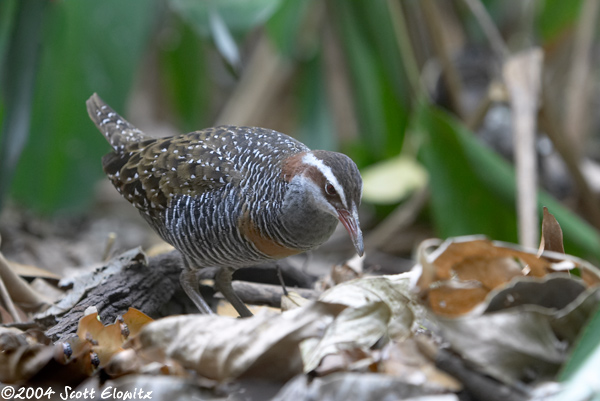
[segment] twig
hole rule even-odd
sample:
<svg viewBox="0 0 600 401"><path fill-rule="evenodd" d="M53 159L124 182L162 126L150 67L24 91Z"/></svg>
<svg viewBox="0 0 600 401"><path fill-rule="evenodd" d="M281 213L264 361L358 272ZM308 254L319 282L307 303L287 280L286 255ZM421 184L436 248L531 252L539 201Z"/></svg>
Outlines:
<svg viewBox="0 0 600 401"><path fill-rule="evenodd" d="M480 0L464 0L482 29L501 66L503 66L506 59L511 55L500 33L489 14ZM467 126L472 130L477 129L485 117L489 109L493 103L500 101L501 98L505 97L505 92L501 85L496 82L492 82L489 87L485 98L474 113L467 119Z"/></svg>
<svg viewBox="0 0 600 401"><path fill-rule="evenodd" d="M555 120L556 113L548 97L548 93L545 89L542 94L543 99L539 117L539 122L540 126L550 139L564 161L576 185L579 192L579 198L588 221L597 228L600 228L600 210L597 203L595 194L591 189L587 180L582 173L578 159L572 145L560 131L559 126Z"/></svg>
<svg viewBox="0 0 600 401"><path fill-rule="evenodd" d="M0 298L6 309L9 313L13 319L13 321L17 323L21 323L21 320L15 306L10 297L2 279L0 279Z"/></svg>
<svg viewBox="0 0 600 401"><path fill-rule="evenodd" d="M325 24L322 23L323 48L322 53L324 56L324 70L327 95L336 132L340 140L354 140L358 138L359 129L353 101L353 90L348 70L349 66L343 51L343 47L340 36L333 25Z"/></svg>
<svg viewBox="0 0 600 401"><path fill-rule="evenodd" d="M0 326L2 327L11 328L15 328L24 331L31 329L36 329L41 330L44 328L35 322L31 321L26 321L28 322L18 322L1 324Z"/></svg>
<svg viewBox="0 0 600 401"><path fill-rule="evenodd" d="M586 132L586 126L589 121L589 99L590 91L588 85L592 44L596 28L598 12L600 5L599 0L586 0L582 4L574 41L574 50L567 82L564 104L566 112L563 130L573 144L576 156L581 156Z"/></svg>
<svg viewBox="0 0 600 401"><path fill-rule="evenodd" d="M107 237L107 241L103 255L102 260L103 261L105 262L109 260L112 250L116 240L116 233L112 232L110 232Z"/></svg>
<svg viewBox="0 0 600 401"><path fill-rule="evenodd" d="M509 58L510 53L503 39L493 21L484 6L480 0L464 0L464 1L471 11L480 25L492 48L501 61Z"/></svg>
<svg viewBox="0 0 600 401"><path fill-rule="evenodd" d="M17 275L10 266L8 262L0 252L0 280L5 284L11 299L22 306L28 308L35 309L43 304L49 304L50 302L41 295L32 289L27 282Z"/></svg>
<svg viewBox="0 0 600 401"><path fill-rule="evenodd" d="M422 0L421 3L425 18L427 22L436 54L442 66L442 74L449 93L450 98L453 110L460 118L464 118L465 115L463 110L461 98L462 90L462 86L460 76L451 59L446 42L444 33L442 29L443 23L438 13L432 0Z"/></svg>
<svg viewBox="0 0 600 401"><path fill-rule="evenodd" d="M264 304L276 307L280 307L283 293L281 286L276 285L255 283L240 281L233 281L232 285L236 293L245 303L256 304ZM305 298L312 299L317 299L318 292L314 290L308 289L295 288L293 291Z"/></svg>
<svg viewBox="0 0 600 401"><path fill-rule="evenodd" d="M273 98L276 90L280 87L280 82L288 78L290 70L279 55L272 49L271 44L265 34L262 34L247 66L244 71L240 80L225 106L216 120L216 124L258 125L268 112L272 112Z"/></svg>
<svg viewBox="0 0 600 401"><path fill-rule="evenodd" d="M510 101L513 113L513 128L515 163L517 174L517 209L520 245L535 248L538 243L539 226L537 208L537 174L535 141L539 91L541 86L541 80L543 53L539 48L534 48L511 57L505 64L503 71L504 78L510 95Z"/></svg>
<svg viewBox="0 0 600 401"><path fill-rule="evenodd" d="M527 392L515 387L510 387L471 369L460 358L449 351L445 350L440 350L435 358L436 367L458 379L475 399L484 399L490 401L524 401L529 399Z"/></svg>
<svg viewBox="0 0 600 401"><path fill-rule="evenodd" d="M408 32L406 21L402 6L398 0L388 0L388 7L395 34L396 40L406 72L408 80L411 85L413 91L417 98L425 98L429 100L429 95L421 79L419 69L414 50L410 41L410 36Z"/></svg>

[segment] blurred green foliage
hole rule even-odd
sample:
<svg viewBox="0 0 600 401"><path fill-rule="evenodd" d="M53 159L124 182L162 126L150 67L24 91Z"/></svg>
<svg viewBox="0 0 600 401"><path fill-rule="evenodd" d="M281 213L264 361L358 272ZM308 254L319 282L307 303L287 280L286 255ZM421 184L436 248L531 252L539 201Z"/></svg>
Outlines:
<svg viewBox="0 0 600 401"><path fill-rule="evenodd" d="M237 90L258 42L266 37L285 68L290 71L282 87L273 88L277 100L267 105L268 113L285 119L286 132L317 148L340 149L353 156L360 168L399 155L408 136L412 145L403 151L418 154L429 174L432 191L430 221L439 236L481 233L503 240L516 242L514 174L508 165L478 143L463 123L419 101L413 90L420 83L408 82L406 61L415 57L425 80L430 58L435 57L419 0L400 0L403 15L396 15L388 0L355 1L339 0L237 0L205 1L183 0L78 1L8 0L0 3L0 50L3 81L0 115L3 124L2 145L5 153L21 141L26 144L17 166L2 166L1 181L8 184L15 169L9 196L20 204L48 214L59 211L84 212L90 205L94 185L102 176L100 160L109 147L87 118L84 101L95 91L124 115L133 88L150 84L157 88L144 92L156 97L158 120L168 120L180 133L212 125ZM487 0L482 3L505 36L531 31L538 36L531 40L547 47L573 31L582 1L540 0L534 4L533 30L522 26L523 3L515 0ZM569 233L565 236L573 253L600 258L597 232L544 194L544 204L553 203L553 212ZM39 43L33 75L18 65L19 59L10 56L11 47L19 49L18 26L35 16L19 12L36 4L44 4L40 35L29 39ZM485 35L463 2L437 2L442 16L463 27L467 42L485 43ZM397 19L402 18L407 26L414 55L402 54L407 50L398 44ZM31 100L10 108L14 92L31 90ZM5 128L8 121L28 122L29 128L21 132ZM346 92L335 92L334 80L342 82ZM349 109L339 112L341 100L350 104ZM5 82L21 82L18 91Z"/></svg>
<svg viewBox="0 0 600 401"><path fill-rule="evenodd" d="M89 204L94 183L100 175L99 159L107 151L102 136L93 135L85 109L85 100L94 92L98 92L117 109L123 109L127 95L134 81L135 74L148 48L153 26L156 22L158 7L155 1L135 0L124 3L117 0L99 2L87 0L51 2L46 7L41 38L40 57L37 75L31 78L35 81L29 136L18 166L12 187L12 195L27 206L45 212L60 210L82 210ZM14 62L14 58L4 58L5 71ZM17 7L26 7L29 2L17 2Z"/></svg>
<svg viewBox="0 0 600 401"><path fill-rule="evenodd" d="M415 121L415 128L424 139L424 144L420 149L420 158L430 174L431 200L432 211L442 238L483 233L494 239L518 243L515 206L516 200L515 175L512 166L488 148L483 145L459 122L442 111L433 109L429 106L422 106ZM539 195L538 208L540 212L544 206L548 207L560 223L564 236L565 253L584 256L595 260L600 260L600 251L597 246L600 242L599 233L543 191Z"/></svg>

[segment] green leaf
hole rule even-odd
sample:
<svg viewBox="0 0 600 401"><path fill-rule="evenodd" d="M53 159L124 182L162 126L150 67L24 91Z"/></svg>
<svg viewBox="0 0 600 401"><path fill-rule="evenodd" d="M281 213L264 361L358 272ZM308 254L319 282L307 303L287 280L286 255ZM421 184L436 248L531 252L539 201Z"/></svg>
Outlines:
<svg viewBox="0 0 600 401"><path fill-rule="evenodd" d="M511 198L510 190L504 191L510 184L510 176L493 171L493 167L480 165L478 160L472 160L472 147L478 144L469 141L461 126L443 112L423 105L417 115L415 128L422 141L419 156L429 173L431 190L431 199L433 218L439 234L442 238L474 234L484 234L494 239L517 243L516 216ZM490 187L488 178L478 176L478 169L495 176L495 180ZM496 155L491 155L490 163L496 165L499 161Z"/></svg>
<svg viewBox="0 0 600 401"><path fill-rule="evenodd" d="M322 65L322 57L318 56L306 64L299 82L300 123L299 128L298 137L311 148L315 149L336 150L338 146L335 136L335 131L329 108L326 90L326 85L324 77L324 68Z"/></svg>
<svg viewBox="0 0 600 401"><path fill-rule="evenodd" d="M14 29L11 33L2 33L3 37L10 35L2 45L2 56L6 50L2 65L2 93L5 103L5 109L2 114L2 122L0 134L0 173L2 177L0 181L0 208L10 186L19 159L28 139L31 119L31 113L36 73L40 51L39 44L42 32L42 23L47 2L34 0L22 0L16 7ZM12 14L10 8L11 2L2 6L8 15Z"/></svg>
<svg viewBox="0 0 600 401"><path fill-rule="evenodd" d="M412 193L426 185L428 180L427 172L420 164L410 157L406 156L398 156L369 166L362 170L361 173L363 180L363 201L378 204L396 204L403 200Z"/></svg>
<svg viewBox="0 0 600 401"><path fill-rule="evenodd" d="M337 0L335 4L335 16L339 26L339 33L347 58L347 62L354 91L355 108L358 119L362 143L369 155L369 160L357 162L361 165L397 155L401 150L407 123L408 109L403 96L409 91L403 92L401 69L392 72L390 68L400 68L392 61L399 59L397 47L389 40L395 36L388 37L386 42L382 43L383 37L373 34L374 29L363 23L365 19L373 24L378 20L380 27L389 31L390 23L385 2L370 2L367 7L361 2L350 2Z"/></svg>
<svg viewBox="0 0 600 401"><path fill-rule="evenodd" d="M432 194L431 201L433 215L438 234L443 237L448 237L472 234L485 234L491 238L511 242L517 242L516 214L515 209L516 188L514 170L509 164L494 152L480 143L467 128L443 111L423 104L417 112L414 127L422 141L419 156L429 173ZM541 216L543 206L547 206L549 210L556 218L563 230L566 253L600 261L600 236L596 230L541 190L538 197L538 208Z"/></svg>
<svg viewBox="0 0 600 401"><path fill-rule="evenodd" d="M206 127L214 117L210 95L212 91L212 84L208 67L206 42L199 40L190 25L175 17L170 21L169 36L165 38L166 44L160 48L159 58L161 70L162 87L167 97L164 103L172 107L182 132L189 132Z"/></svg>
<svg viewBox="0 0 600 401"><path fill-rule="evenodd" d="M15 22L15 17L18 6L21 2L17 0L6 0L1 2L0 3L0 76L2 72L3 65L6 61L6 54L9 43Z"/></svg>
<svg viewBox="0 0 600 401"><path fill-rule="evenodd" d="M560 394L553 399L558 400L571 400L575 401L592 400L600 400L600 392L598 389L598 373L600 369L600 308L597 308L582 333L560 375L560 380L564 383L564 387Z"/></svg>
<svg viewBox="0 0 600 401"><path fill-rule="evenodd" d="M537 27L541 36L544 41L554 40L560 37L564 30L574 27L577 20L582 3L582 0L572 0L568 1L560 0L546 0L541 3L543 5L540 10L539 16L537 19Z"/></svg>
<svg viewBox="0 0 600 401"><path fill-rule="evenodd" d="M316 3L312 0L284 0L279 8L266 24L266 30L271 40L273 41L279 52L289 57L295 55L302 34L301 29L307 13L311 5Z"/></svg>
<svg viewBox="0 0 600 401"><path fill-rule="evenodd" d="M238 72L241 67L241 59L237 45L229 29L223 20L223 19L219 13L213 10L210 14L209 20L212 36L214 39L215 44L220 53L230 65Z"/></svg>
<svg viewBox="0 0 600 401"><path fill-rule="evenodd" d="M110 150L105 140L89 120L86 112L85 101L93 92L97 92L118 111L124 113L125 100L134 77L144 54L157 14L157 1L135 0L124 2L117 0L96 1L91 0L49 2L44 29L42 55L37 80L30 140L23 153L12 189L15 197L23 203L40 211L49 212L59 209L82 210L91 197L94 184L101 175L101 156Z"/></svg>
<svg viewBox="0 0 600 401"><path fill-rule="evenodd" d="M225 24L234 34L244 33L268 20L281 4L281 0L204 0L200 1L196 0L170 0L169 4L173 10L192 25L198 34L207 37L210 33L210 20L212 12L216 12L222 17Z"/></svg>

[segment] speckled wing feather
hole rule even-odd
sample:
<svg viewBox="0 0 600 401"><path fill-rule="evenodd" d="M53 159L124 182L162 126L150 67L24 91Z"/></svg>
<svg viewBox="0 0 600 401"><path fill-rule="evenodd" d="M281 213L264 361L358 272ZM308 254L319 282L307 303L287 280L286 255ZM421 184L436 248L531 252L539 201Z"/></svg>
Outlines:
<svg viewBox="0 0 600 401"><path fill-rule="evenodd" d="M115 187L126 199L143 212L159 211L168 207L171 199L177 195L201 196L204 192L213 190L240 179L242 174L235 170L232 163L221 153L218 137L215 133L216 127L179 136L156 139L150 139L106 105L98 96L94 95L88 102L88 112L98 127L105 135L115 151L104 156L102 161L104 170Z"/></svg>

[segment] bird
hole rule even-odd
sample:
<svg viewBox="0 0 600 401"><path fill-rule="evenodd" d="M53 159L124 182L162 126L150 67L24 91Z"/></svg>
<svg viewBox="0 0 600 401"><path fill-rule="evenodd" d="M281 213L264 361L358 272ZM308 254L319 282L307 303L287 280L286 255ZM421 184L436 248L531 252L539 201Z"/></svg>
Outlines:
<svg viewBox="0 0 600 401"><path fill-rule="evenodd" d="M150 137L123 118L94 93L86 102L88 114L113 149L102 158L103 170L118 192L136 208L158 235L182 254L184 266L180 278L181 287L201 312L208 314L214 313L199 292L199 272L206 267L216 268L214 286L232 305L242 318L253 315L233 290L232 275L235 270L267 261L280 259L316 248L331 236L340 221L345 227L358 254L362 256L364 252L363 238L358 215L363 185L359 170L351 158L341 153L323 150L311 150L301 142L285 134L266 128L224 125L200 130L176 136L157 138Z"/></svg>

